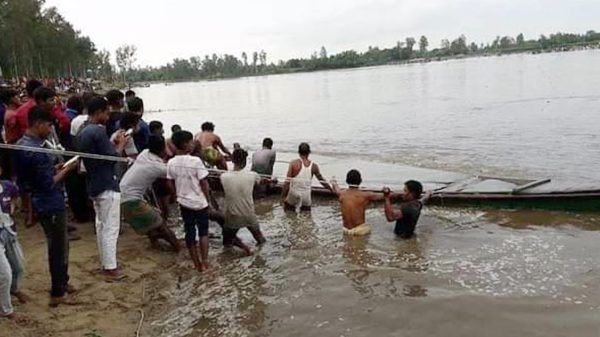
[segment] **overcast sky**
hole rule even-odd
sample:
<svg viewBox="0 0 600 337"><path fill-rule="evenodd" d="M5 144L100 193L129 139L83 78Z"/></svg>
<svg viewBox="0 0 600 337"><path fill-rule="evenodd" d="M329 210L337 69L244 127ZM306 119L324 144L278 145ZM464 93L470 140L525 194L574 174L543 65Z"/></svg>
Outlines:
<svg viewBox="0 0 600 337"><path fill-rule="evenodd" d="M294 0L98 0L46 0L47 6L55 6L75 27L93 40L99 49L108 49L114 56L114 50L121 44L135 44L138 49L138 65L161 65L175 58L227 53L239 56L244 51L250 52L265 49L269 62L296 57L307 57L324 45L331 54L348 49L365 50L369 46L389 47L408 36L427 35L431 47L438 47L442 38L452 39L464 33L470 42L489 42L497 35L516 35L522 31L526 38L537 38L540 34L561 31L582 33L590 29L600 30L600 1L596 0Z"/></svg>

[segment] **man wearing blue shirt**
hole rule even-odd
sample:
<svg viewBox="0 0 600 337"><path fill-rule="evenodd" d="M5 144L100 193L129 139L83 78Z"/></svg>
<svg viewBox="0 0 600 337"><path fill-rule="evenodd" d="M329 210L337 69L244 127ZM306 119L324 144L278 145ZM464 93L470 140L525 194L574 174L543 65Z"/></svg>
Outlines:
<svg viewBox="0 0 600 337"><path fill-rule="evenodd" d="M88 193L93 202L96 215L96 232L98 249L104 275L111 280L119 280L125 277L123 273L117 266L117 244L120 227L120 196L118 182L116 178L115 161L84 158L83 162L87 171ZM110 119L107 101L101 97L97 97L90 100L87 105L89 118L89 123L81 130L76 139L77 149L81 152L114 157L122 153L125 145L129 139L124 130L115 131L114 145L108 138L105 125Z"/></svg>
<svg viewBox="0 0 600 337"><path fill-rule="evenodd" d="M64 296L68 292L72 292L72 288L68 284L69 279L68 270L69 242L67 232L63 181L70 171L75 168L77 164L73 163L68 166L55 166L55 157L48 154L30 151L17 151L18 183L20 188L31 193L32 205L38 216L46 237L48 249L49 268L51 276L51 295L50 306L55 307L61 304L74 304ZM47 138L52 132L53 119L47 111L40 107L35 107L28 113L28 128L24 136L18 141L18 145L36 148L44 148Z"/></svg>

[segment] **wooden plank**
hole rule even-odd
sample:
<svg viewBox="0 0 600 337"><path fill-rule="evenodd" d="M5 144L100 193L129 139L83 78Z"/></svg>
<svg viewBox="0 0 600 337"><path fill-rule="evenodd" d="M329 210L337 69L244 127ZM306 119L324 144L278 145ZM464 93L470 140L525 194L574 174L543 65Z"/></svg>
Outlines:
<svg viewBox="0 0 600 337"><path fill-rule="evenodd" d="M522 192L525 190L535 187L551 182L551 179L539 179L541 180L534 181L530 183L520 186L517 187L512 190L512 194L517 194Z"/></svg>

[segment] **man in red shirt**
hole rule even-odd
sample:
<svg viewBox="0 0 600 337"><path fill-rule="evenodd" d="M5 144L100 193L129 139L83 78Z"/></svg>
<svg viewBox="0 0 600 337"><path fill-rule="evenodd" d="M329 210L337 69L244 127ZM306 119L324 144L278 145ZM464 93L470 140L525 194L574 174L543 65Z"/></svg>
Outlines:
<svg viewBox="0 0 600 337"><path fill-rule="evenodd" d="M7 143L14 143L20 139L25 133L28 127L28 117L30 109L33 107L40 104L48 105L49 111L53 119L59 123L61 135L70 133L70 121L64 113L64 110L59 100L40 102L34 98L36 89L43 87L40 81L32 80L26 84L26 89L29 100L17 110L14 120L8 121L8 125L6 127L6 133Z"/></svg>

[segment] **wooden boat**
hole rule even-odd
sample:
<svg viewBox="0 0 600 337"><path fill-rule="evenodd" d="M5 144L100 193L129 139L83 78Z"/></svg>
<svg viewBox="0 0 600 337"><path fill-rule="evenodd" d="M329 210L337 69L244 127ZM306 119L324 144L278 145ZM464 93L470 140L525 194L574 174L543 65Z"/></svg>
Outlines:
<svg viewBox="0 0 600 337"><path fill-rule="evenodd" d="M396 192L402 191L404 180L414 179L422 182L426 191L431 189L434 193L428 204L443 206L493 208L512 209L531 209L569 211L600 211L600 181L596 184L590 183L581 184L542 179L538 180L494 177L482 175L478 176L470 176L458 173L399 165L334 158L317 156L315 160L319 163L322 172L343 177L349 168L355 168L363 172L364 190L380 193L383 186L388 186ZM325 198L336 198L332 192L323 188L314 181L313 186L313 195ZM275 176L284 177L288 166L283 162L275 167ZM279 184L273 188L273 193L280 193L282 185Z"/></svg>
<svg viewBox="0 0 600 337"><path fill-rule="evenodd" d="M574 184L555 182L549 179L533 180L477 176L441 186L434 190L429 204L445 207L465 207L515 209L535 209L544 210L589 212L600 211L600 186L590 187ZM332 192L320 186L313 186L313 195L320 198L337 198ZM277 184L270 190L274 194L280 193L282 184ZM220 184L216 180L211 184L214 189L220 189ZM362 190L380 193L381 189L372 189L366 188Z"/></svg>
<svg viewBox="0 0 600 337"><path fill-rule="evenodd" d="M586 186L579 184L574 184L554 182L550 179L530 180L481 176L474 177L448 184L434 190L429 204L442 206L514 209L533 209L567 211L600 211L600 186ZM321 187L313 187L313 194L328 197L335 197L331 192ZM374 192L381 192L376 190L370 190Z"/></svg>

